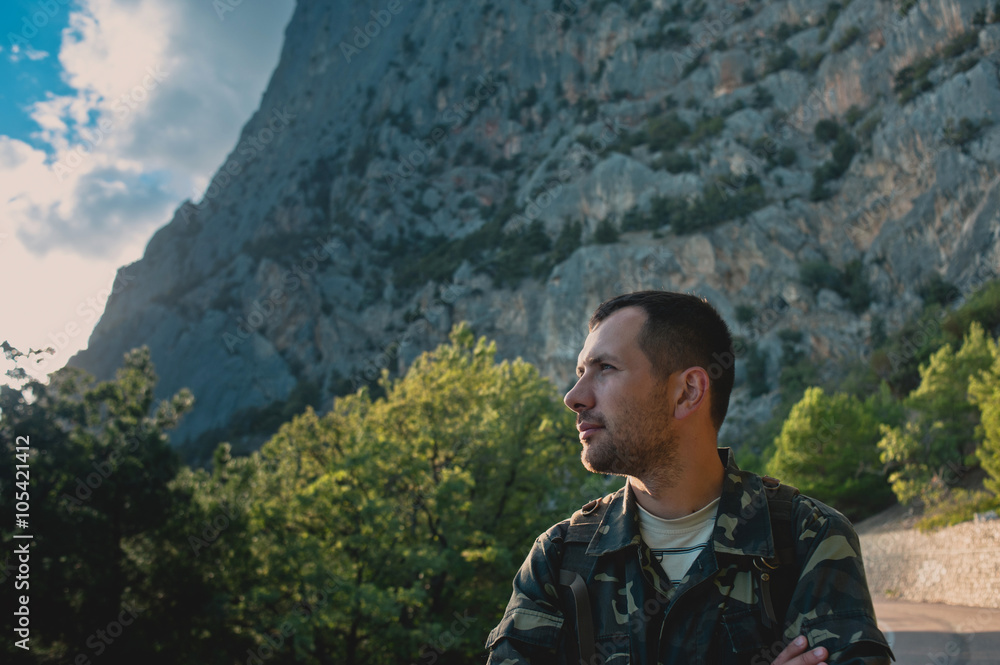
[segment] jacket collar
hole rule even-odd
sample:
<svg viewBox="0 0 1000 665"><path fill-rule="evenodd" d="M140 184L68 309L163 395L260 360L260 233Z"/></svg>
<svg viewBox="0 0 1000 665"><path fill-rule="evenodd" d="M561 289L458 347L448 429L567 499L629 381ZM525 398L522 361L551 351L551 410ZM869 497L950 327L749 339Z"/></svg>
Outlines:
<svg viewBox="0 0 1000 665"><path fill-rule="evenodd" d="M715 552L736 555L773 557L775 553L765 490L759 475L740 470L730 448L719 448L718 452L724 467L723 488L716 520L713 540ZM610 503L587 549L587 555L599 556L641 543L637 502L630 486L627 482L624 487L611 495Z"/></svg>

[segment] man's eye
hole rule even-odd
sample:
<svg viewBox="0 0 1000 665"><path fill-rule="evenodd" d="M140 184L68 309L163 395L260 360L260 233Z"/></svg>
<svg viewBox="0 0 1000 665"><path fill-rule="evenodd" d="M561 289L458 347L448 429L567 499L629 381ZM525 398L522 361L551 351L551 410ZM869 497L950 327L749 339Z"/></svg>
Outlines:
<svg viewBox="0 0 1000 665"><path fill-rule="evenodd" d="M600 366L601 370L608 369L616 369L611 365L607 363L602 363Z"/></svg>

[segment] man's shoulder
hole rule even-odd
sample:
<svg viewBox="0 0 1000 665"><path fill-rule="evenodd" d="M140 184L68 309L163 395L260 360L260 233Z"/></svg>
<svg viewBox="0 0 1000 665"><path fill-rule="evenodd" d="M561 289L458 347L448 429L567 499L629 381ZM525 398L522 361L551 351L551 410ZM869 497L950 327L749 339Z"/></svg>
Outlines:
<svg viewBox="0 0 1000 665"><path fill-rule="evenodd" d="M812 530L818 532L820 530L829 535L849 533L856 538L854 526L848 518L836 509L811 496L799 493L793 501L793 513L798 532L804 536L808 536L807 531Z"/></svg>
<svg viewBox="0 0 1000 665"><path fill-rule="evenodd" d="M542 534L539 538L569 542L589 542L600 525L611 505L623 501L625 487L618 490L587 502L577 510L573 512L571 516L555 524Z"/></svg>
<svg viewBox="0 0 1000 665"><path fill-rule="evenodd" d="M759 485L762 489L768 487L772 483L779 483L787 488L791 488L793 492L777 492L767 499L772 502L775 496L781 497L781 500L791 501L792 515L796 533L809 535L807 531L821 528L825 531L830 530L837 532L847 531L854 534L854 526L847 517L829 505L809 495L803 493L793 486L771 477L745 470L737 470L738 474L743 477L745 486L747 477L754 477L755 485Z"/></svg>

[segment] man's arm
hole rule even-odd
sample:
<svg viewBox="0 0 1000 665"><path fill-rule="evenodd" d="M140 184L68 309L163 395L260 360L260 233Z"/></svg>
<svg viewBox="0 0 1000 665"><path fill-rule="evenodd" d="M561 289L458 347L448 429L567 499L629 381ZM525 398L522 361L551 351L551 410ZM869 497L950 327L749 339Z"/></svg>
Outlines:
<svg viewBox="0 0 1000 665"><path fill-rule="evenodd" d="M547 532L537 539L513 581L513 592L501 621L488 636L486 646L490 651L488 665L547 664L561 662L557 657L564 618L560 608L557 592L557 575L552 563L561 560L559 547L562 543L554 542Z"/></svg>
<svg viewBox="0 0 1000 665"><path fill-rule="evenodd" d="M877 625L863 566L859 541L853 526L843 515L822 503L808 497L796 501L795 514L797 539L796 554L801 566L799 578L786 618L786 639L803 634L811 648L824 647L830 652L827 661L831 665L888 665L893 654Z"/></svg>

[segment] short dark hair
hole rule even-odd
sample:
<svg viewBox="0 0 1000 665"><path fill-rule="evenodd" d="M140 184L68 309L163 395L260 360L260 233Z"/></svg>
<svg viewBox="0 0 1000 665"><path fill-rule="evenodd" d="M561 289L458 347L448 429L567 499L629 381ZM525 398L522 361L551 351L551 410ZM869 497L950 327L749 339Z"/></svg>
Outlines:
<svg viewBox="0 0 1000 665"><path fill-rule="evenodd" d="M614 297L599 305L590 319L589 327L591 331L602 321L613 313L625 307L640 307L648 316L639 336L639 346L652 364L656 374L664 380L674 372L696 366L702 367L710 376L711 419L716 431L720 429L726 415L734 380L735 358L731 334L728 326L715 309L704 299L693 295L664 291L640 291Z"/></svg>

